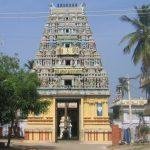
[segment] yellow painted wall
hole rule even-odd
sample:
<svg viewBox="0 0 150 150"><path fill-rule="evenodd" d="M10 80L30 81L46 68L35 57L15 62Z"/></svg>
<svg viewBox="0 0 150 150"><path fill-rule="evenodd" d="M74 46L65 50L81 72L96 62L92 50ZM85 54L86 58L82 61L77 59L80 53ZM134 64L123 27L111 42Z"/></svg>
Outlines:
<svg viewBox="0 0 150 150"><path fill-rule="evenodd" d="M82 123L82 124L80 127L80 135L82 135L81 140L82 141L91 142L111 142L109 141L108 140L108 132L111 132L111 129L108 116L108 98L96 97L86 97L82 99L81 100L81 108L83 111L84 112L80 114L80 117L83 118ZM102 116L97 116L97 103L102 103L102 112L103 112ZM103 135L104 131L106 134ZM104 140L105 138L105 141Z"/></svg>
<svg viewBox="0 0 150 150"><path fill-rule="evenodd" d="M103 132L110 132L111 130L109 122L108 113L108 98L96 97L85 97L81 98L79 106L79 140L82 141L94 141L103 142ZM55 142L56 140L56 102L55 98L52 97L48 98L49 97L45 98L44 97L40 99L43 100L49 100L51 103L48 109L48 111L43 114L41 114L37 116L35 116L32 114L29 115L29 121L31 117L38 118L36 119L41 118L41 121L28 122L27 130L29 131L32 130L39 130L37 129L44 130L49 130L49 132L52 132L52 138L51 142ZM102 103L103 113L103 115L101 116L97 116L97 103ZM38 141L39 137L39 133L35 133L34 136L34 140L37 141ZM52 118L52 122L44 122L48 117ZM31 141L32 137L32 133L29 134L29 138ZM108 139L109 138L105 135L106 136L105 138L106 142Z"/></svg>
<svg viewBox="0 0 150 150"><path fill-rule="evenodd" d="M92 117L90 118L98 117L97 114L97 103L102 103L103 112L103 116L101 117L108 117L108 98L92 98L94 97L90 98L92 97L87 98L89 97L83 99L83 101L84 105L83 103L84 107L83 105L84 115L83 113L84 117Z"/></svg>
<svg viewBox="0 0 150 150"><path fill-rule="evenodd" d="M50 106L49 106L47 111L45 113L41 114L40 114L36 116L34 114L30 114L28 118L28 121L27 126L25 130L30 132L29 136L29 139L32 140L32 134L31 132L35 132L33 136L34 137L34 141L38 141L39 139L39 133L37 132L42 132L43 130L43 132L47 131L52 132L52 142L55 142L55 117L56 119L55 115L56 111L55 112L56 103L54 98L53 97L47 98L44 97L40 99L42 100L46 100L50 101ZM45 138L45 135L43 135L43 138Z"/></svg>

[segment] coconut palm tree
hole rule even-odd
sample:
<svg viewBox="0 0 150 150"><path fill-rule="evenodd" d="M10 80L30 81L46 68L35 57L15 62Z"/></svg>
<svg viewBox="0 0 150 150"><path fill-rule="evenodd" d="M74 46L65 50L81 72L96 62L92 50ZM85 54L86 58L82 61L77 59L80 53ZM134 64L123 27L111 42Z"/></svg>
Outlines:
<svg viewBox="0 0 150 150"><path fill-rule="evenodd" d="M25 66L28 70L32 70L34 65L34 60L29 60L25 65Z"/></svg>
<svg viewBox="0 0 150 150"><path fill-rule="evenodd" d="M126 54L130 53L132 51L133 53L132 58L135 65L140 62L142 62L142 66L147 70L150 66L150 5L144 5L140 7L139 8L135 7L136 13L137 11L137 17L135 18L130 18L126 16L125 15L121 17L121 20L125 22L129 23L135 27L135 31L124 36L120 42L120 43L125 42L127 42L127 45L124 47L123 52Z"/></svg>
<svg viewBox="0 0 150 150"><path fill-rule="evenodd" d="M123 77L121 77L117 80L119 80L119 84L121 91L121 93L122 99L128 91L128 86L127 79Z"/></svg>

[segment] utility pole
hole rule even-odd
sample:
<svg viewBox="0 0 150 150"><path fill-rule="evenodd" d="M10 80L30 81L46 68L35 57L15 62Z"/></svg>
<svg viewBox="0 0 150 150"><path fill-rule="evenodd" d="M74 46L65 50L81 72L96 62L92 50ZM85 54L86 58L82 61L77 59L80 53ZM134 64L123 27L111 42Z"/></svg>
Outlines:
<svg viewBox="0 0 150 150"><path fill-rule="evenodd" d="M125 79L127 79L128 90L128 94L129 106L129 122L131 125L132 119L132 104L131 99L130 86L130 78L129 77Z"/></svg>
<svg viewBox="0 0 150 150"><path fill-rule="evenodd" d="M124 79L126 81L127 85L128 98L129 102L129 127L131 130L131 144L133 142L134 138L133 133L133 129L132 131L133 126L131 126L132 122L132 103L131 99L130 86L130 80L139 78L141 76L139 75L135 76L137 77L128 77L130 76L126 77L122 77L122 79Z"/></svg>
<svg viewBox="0 0 150 150"><path fill-rule="evenodd" d="M128 77L130 76L126 77L120 77L125 80L126 80L127 86L128 95L129 105L129 124L131 124L132 120L132 103L131 99L130 86L130 80L136 79L140 77L140 75L135 76L137 77Z"/></svg>

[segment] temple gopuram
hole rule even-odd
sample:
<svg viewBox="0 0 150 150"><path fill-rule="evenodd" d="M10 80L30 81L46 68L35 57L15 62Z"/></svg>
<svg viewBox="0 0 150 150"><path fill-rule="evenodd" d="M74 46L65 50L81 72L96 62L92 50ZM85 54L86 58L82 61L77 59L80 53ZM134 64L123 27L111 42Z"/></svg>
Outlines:
<svg viewBox="0 0 150 150"><path fill-rule="evenodd" d="M44 27L44 31L41 39L39 48L36 54L33 69L37 72L38 76L41 81L41 85L38 89L41 99L42 100L49 100L51 103L47 112L38 115L30 114L28 117L27 126L25 130L25 139L33 142L36 141L43 141L56 142L59 140L78 140L83 142L111 143L111 129L108 114L108 100L109 96L108 77L102 65L101 58L96 48L96 44L92 36L92 32L86 14L84 4L76 5L78 4L59 4L55 7L52 3L47 22Z"/></svg>

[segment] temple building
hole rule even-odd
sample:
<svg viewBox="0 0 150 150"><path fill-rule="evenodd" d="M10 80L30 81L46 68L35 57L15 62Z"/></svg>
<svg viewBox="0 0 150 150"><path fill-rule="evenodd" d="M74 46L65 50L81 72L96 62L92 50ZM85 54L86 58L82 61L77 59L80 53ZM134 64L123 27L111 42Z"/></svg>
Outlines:
<svg viewBox="0 0 150 150"><path fill-rule="evenodd" d="M41 81L41 85L38 89L42 101L49 100L51 103L47 112L37 115L30 114L28 118L27 125L25 132L25 139L31 141L43 141L56 142L61 139L66 140L71 139L78 140L82 142L96 142L104 144L105 143L111 143L111 130L108 113L108 100L109 96L108 77L102 65L100 56L96 48L96 44L92 36L92 32L86 14L84 5L70 4L58 4L57 6L51 5L46 25L45 25L39 48L36 55L33 69L37 72L38 76Z"/></svg>

